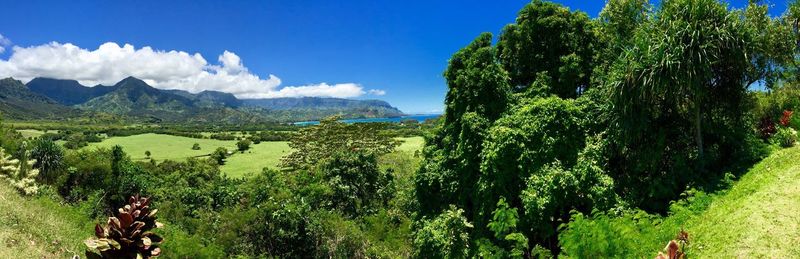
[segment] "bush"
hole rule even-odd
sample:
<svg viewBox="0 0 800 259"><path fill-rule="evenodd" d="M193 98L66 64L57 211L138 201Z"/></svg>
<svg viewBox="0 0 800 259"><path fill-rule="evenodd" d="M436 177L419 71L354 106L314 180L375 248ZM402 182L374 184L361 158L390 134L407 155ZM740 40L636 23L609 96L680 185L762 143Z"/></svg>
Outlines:
<svg viewBox="0 0 800 259"><path fill-rule="evenodd" d="M40 138L33 142L30 157L36 161L33 166L41 171L36 179L44 183L52 184L58 179L63 171L64 159L64 151L60 146L50 139L44 138Z"/></svg>
<svg viewBox="0 0 800 259"><path fill-rule="evenodd" d="M416 223L421 225L416 232L413 239L414 253L414 258L468 258L470 250L470 232L473 227L467 220L464 215L464 211L451 205L450 209L445 211L433 219L424 219Z"/></svg>
<svg viewBox="0 0 800 259"><path fill-rule="evenodd" d="M778 145L782 147L790 147L794 146L797 141L797 132L795 129L788 127L780 127L777 131L775 135L770 139L771 143Z"/></svg>
<svg viewBox="0 0 800 259"><path fill-rule="evenodd" d="M199 144L200 143L194 143L191 149L194 150L200 150L201 148Z"/></svg>
<svg viewBox="0 0 800 259"><path fill-rule="evenodd" d="M242 153L250 148L250 146L252 143L250 140L244 139L245 140L241 140L236 143L238 150Z"/></svg>

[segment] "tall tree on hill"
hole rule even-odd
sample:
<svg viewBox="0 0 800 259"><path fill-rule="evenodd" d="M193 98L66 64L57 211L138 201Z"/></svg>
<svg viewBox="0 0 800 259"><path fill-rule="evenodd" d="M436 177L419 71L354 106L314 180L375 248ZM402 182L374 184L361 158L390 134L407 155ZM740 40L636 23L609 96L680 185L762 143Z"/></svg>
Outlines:
<svg viewBox="0 0 800 259"><path fill-rule="evenodd" d="M519 89L527 88L536 80L540 72L545 72L551 78L547 85L551 86L551 92L563 98L571 98L576 96L578 92L588 88L592 72L594 60L594 37L592 24L588 16L582 12L572 12L567 8L555 3L541 0L535 0L520 11L517 17L516 23L507 25L503 30L497 45L497 53L500 61L510 76L512 85Z"/></svg>
<svg viewBox="0 0 800 259"><path fill-rule="evenodd" d="M449 88L445 102L446 107L443 124L436 129L432 136L427 137L424 153L425 161L417 174L416 185L417 195L424 214L435 214L445 209L452 203L464 209L467 214L472 213L477 180L480 172L480 156L486 131L506 110L510 101L511 88L508 75L496 59L496 50L492 46L492 35L484 32L471 43L453 55L444 74Z"/></svg>

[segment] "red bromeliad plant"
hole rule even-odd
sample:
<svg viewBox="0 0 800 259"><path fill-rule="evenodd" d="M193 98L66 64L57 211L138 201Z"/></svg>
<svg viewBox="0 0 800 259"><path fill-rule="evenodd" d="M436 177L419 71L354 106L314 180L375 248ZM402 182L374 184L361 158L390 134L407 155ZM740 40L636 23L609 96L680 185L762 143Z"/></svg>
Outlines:
<svg viewBox="0 0 800 259"><path fill-rule="evenodd" d="M150 231L163 225L160 223L156 222L156 209L150 210L149 205L150 200L147 198L141 198L137 195L130 198L128 204L124 208L120 208L117 217L110 217L104 228L98 223L95 228L95 232L96 238L90 239L84 242L89 249L86 253L88 258L141 258L146 259L160 255L161 251L158 245L162 243L163 239Z"/></svg>
<svg viewBox="0 0 800 259"><path fill-rule="evenodd" d="M780 125L785 126L783 127L788 127L790 124L793 113L793 111L787 110L785 110L780 120Z"/></svg>

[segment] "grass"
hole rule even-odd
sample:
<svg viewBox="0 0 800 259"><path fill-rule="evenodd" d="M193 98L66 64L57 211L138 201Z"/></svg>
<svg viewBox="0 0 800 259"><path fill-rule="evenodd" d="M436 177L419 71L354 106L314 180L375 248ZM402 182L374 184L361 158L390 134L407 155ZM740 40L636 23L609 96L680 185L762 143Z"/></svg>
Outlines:
<svg viewBox="0 0 800 259"><path fill-rule="evenodd" d="M224 147L232 152L236 150L236 141L225 141L210 139L199 139L161 134L143 134L131 136L109 138L99 143L91 143L87 148L103 147L110 148L116 145L122 146L124 151L134 160L146 160L145 151L150 151L152 159L159 160L172 160L181 161L190 157L206 156L212 152L218 147ZM226 164L220 167L221 171L231 177L242 177L249 174L258 173L264 168L277 168L281 158L289 153L290 149L287 142L263 142L259 144L251 145L251 149L242 153L236 152L226 160ZM397 152L405 152L412 155L417 151L422 149L424 142L423 137L409 137L407 138L398 138L403 142L397 148ZM202 150L192 150L191 148L194 143L200 144Z"/></svg>
<svg viewBox="0 0 800 259"><path fill-rule="evenodd" d="M32 138L38 137L46 133L43 131L32 129L22 129L17 131L22 134L23 137L27 139Z"/></svg>
<svg viewBox="0 0 800 259"><path fill-rule="evenodd" d="M791 258L800 255L800 162L800 146L795 148L780 150L755 166L745 175L726 193L715 199L705 212L687 222L687 230L694 234L690 252L690 256L698 258L765 258Z"/></svg>
<svg viewBox="0 0 800 259"><path fill-rule="evenodd" d="M0 227L0 258L68 258L74 255L83 255L84 249L83 240L92 237L94 221L86 217L73 207L60 204L46 197L34 198L26 198L21 196L10 186L4 182L0 182Z"/></svg>
<svg viewBox="0 0 800 259"><path fill-rule="evenodd" d="M421 151L424 144L424 140L423 137L407 137L403 138L397 138L403 142L401 145L397 147L397 151L409 152L413 154L413 153L417 151Z"/></svg>
<svg viewBox="0 0 800 259"><path fill-rule="evenodd" d="M686 251L689 258L795 258L800 252L800 166L800 146L788 149L776 150L773 154L752 167L736 182L731 182L729 188L713 194L694 192L685 199L672 204L669 216L664 217L639 211L620 216L615 213L593 213L592 217L576 214L566 230L559 236L563 251L571 257L609 257L632 258L654 257L683 228L690 236Z"/></svg>
<svg viewBox="0 0 800 259"><path fill-rule="evenodd" d="M87 148L99 147L110 148L116 145L122 146L124 151L134 160L142 160L146 159L145 152L150 150L152 159L159 160L172 160L181 161L187 158L194 157L204 156L209 154L219 147L223 147L231 151L236 149L236 141L225 141L210 139L200 139L153 133L121 137L112 137L98 143L91 143ZM192 150L193 143L199 143L201 150Z"/></svg>
<svg viewBox="0 0 800 259"><path fill-rule="evenodd" d="M289 153L290 149L287 142L262 142L258 144L251 145L251 148L243 153L237 152L228 158L227 157L225 165L220 167L221 171L231 177L242 177L251 173L260 173L265 167L276 168L279 164L281 158Z"/></svg>

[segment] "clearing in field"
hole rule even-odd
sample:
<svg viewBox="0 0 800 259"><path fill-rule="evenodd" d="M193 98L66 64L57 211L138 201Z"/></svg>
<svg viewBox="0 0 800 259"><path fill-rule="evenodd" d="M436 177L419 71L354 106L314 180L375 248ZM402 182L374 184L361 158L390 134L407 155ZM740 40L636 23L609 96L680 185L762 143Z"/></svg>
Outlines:
<svg viewBox="0 0 800 259"><path fill-rule="evenodd" d="M210 139L199 139L169 135L161 134L153 134L151 133L138 135L122 137L114 137L106 139L98 143L91 143L87 148L101 147L110 148L116 145L122 146L124 151L134 160L142 160L146 159L145 151L150 151L151 157L156 160L169 160L182 161L187 158L204 156L208 155L220 146L232 151L236 149L236 141L225 141ZM201 150L192 150L193 143L199 143Z"/></svg>
<svg viewBox="0 0 800 259"><path fill-rule="evenodd" d="M22 134L23 137L27 139L32 138L38 137L46 133L43 131L32 129L22 129L17 131Z"/></svg>
<svg viewBox="0 0 800 259"><path fill-rule="evenodd" d="M264 142L251 146L251 149L243 153L237 152L227 159L225 165L221 166L221 171L231 177L242 177L248 174L253 174L261 172L265 168L270 168L277 169L282 157L290 153L290 149L287 142ZM422 149L424 142L423 137L409 137L398 139L404 142L396 150L402 152L413 153Z"/></svg>
<svg viewBox="0 0 800 259"><path fill-rule="evenodd" d="M272 168L277 168L281 158L290 152L288 142L262 142L258 144L251 145L251 148L243 153L237 151L227 159L225 165L219 167L221 171L231 177L241 177L251 173L260 173L265 167Z"/></svg>

